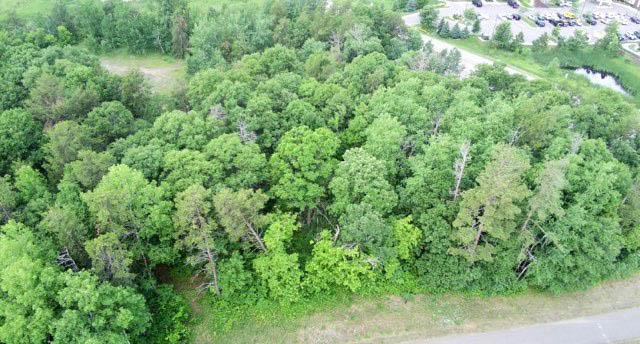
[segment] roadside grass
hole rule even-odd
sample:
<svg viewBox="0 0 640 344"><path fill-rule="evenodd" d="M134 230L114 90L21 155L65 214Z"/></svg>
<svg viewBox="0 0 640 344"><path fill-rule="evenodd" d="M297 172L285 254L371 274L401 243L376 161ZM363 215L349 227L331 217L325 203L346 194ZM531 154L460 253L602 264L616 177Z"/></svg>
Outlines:
<svg viewBox="0 0 640 344"><path fill-rule="evenodd" d="M559 77L558 73L547 66L556 58L561 68L570 68L587 67L613 75L628 93L636 104L640 104L640 65L628 55L613 57L588 49L576 51L570 51L558 49L550 49L545 52L534 53L527 48L521 53L506 51L493 48L486 42L482 41L476 37L461 40L446 39L435 37L448 42L457 47L487 58L496 62L512 66L540 78L549 79L555 79ZM571 79L577 82L588 82L584 79L572 73L562 73L563 79Z"/></svg>
<svg viewBox="0 0 640 344"><path fill-rule="evenodd" d="M418 295L352 296L344 294L315 298L298 305L284 306L269 302L258 303L250 308L216 302L208 295L199 295L189 287L189 276L174 276L179 291L191 300L194 318L193 325L194 343L253 343L258 342L281 343L292 343L393 342L452 334L469 333L502 329L536 323L558 321L640 306L640 275L625 280L609 281L589 290L559 295L553 295L530 291L520 295L486 297L456 294L434 295L424 294Z"/></svg>
<svg viewBox="0 0 640 344"><path fill-rule="evenodd" d="M637 103L640 103L640 65L634 61L632 57L626 54L618 57L611 57L599 52L589 50L571 51L552 49L546 52L535 54L535 59L541 63L548 63L555 59L559 61L561 67L571 68L586 67L613 75L623 87L626 90L634 97Z"/></svg>
<svg viewBox="0 0 640 344"><path fill-rule="evenodd" d="M103 67L114 74L123 75L133 70L139 70L147 79L154 90L160 93L165 93L170 91L178 85L185 82L186 78L186 65L183 60L179 60L166 55L155 53L140 55L129 54L124 50L117 50L100 56L100 60Z"/></svg>
<svg viewBox="0 0 640 344"><path fill-rule="evenodd" d="M520 54L491 48L488 43L482 41L476 37L472 37L463 40L445 39L436 36L435 38L446 41L459 48L464 49L499 63L507 64L522 70L540 78L545 78L549 76L549 74L545 67L536 62L533 58L524 54Z"/></svg>

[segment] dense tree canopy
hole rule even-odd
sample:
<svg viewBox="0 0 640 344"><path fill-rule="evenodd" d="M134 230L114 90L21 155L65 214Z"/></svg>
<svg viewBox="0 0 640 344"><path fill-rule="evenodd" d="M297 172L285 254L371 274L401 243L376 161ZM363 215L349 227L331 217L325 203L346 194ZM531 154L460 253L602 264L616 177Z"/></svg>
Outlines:
<svg viewBox="0 0 640 344"><path fill-rule="evenodd" d="M187 304L166 283L177 274L194 276L186 279L222 312L243 305L287 305L340 292L442 292L511 293L530 288L558 292L588 287L600 281L640 270L639 109L626 97L601 88L587 88L568 79L528 81L497 66L482 66L462 80L458 51L438 54L403 24L398 14L368 1L337 1L329 7L322 1L267 1L264 6L228 5L194 16L180 0L155 1L147 7L121 1L61 0L44 23L0 27L0 296L0 343L178 343L187 341ZM96 51L123 48L138 52L152 50L185 57L189 72L182 94L154 94L140 73L118 76L106 73L92 54L71 45L81 41ZM512 36L503 26L493 39L495 45L511 44Z"/></svg>

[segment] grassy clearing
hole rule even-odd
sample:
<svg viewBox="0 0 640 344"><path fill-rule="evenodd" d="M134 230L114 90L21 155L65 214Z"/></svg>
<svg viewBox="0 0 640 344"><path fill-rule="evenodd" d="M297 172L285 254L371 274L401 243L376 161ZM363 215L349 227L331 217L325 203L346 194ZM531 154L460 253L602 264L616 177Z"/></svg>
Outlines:
<svg viewBox="0 0 640 344"><path fill-rule="evenodd" d="M529 324L563 320L640 306L640 275L629 279L608 282L587 291L564 294L559 296L532 292L514 296L484 297L468 295L390 295L382 297L359 297L342 295L324 299L315 299L302 305L282 308L276 304L266 303L257 305L250 311L241 308L220 310L208 297L202 297L187 288L188 277L179 278L179 288L192 302L195 320L193 325L194 343L253 343L257 342L284 343L300 342L309 343L376 342L393 342L458 333L468 333L501 329Z"/></svg>
<svg viewBox="0 0 640 344"><path fill-rule="evenodd" d="M102 66L109 71L115 74L122 75L136 69L143 73L155 90L162 93L172 90L177 84L182 83L186 80L186 66L184 62L165 55L158 54L132 55L121 50L100 56Z"/></svg>
<svg viewBox="0 0 640 344"><path fill-rule="evenodd" d="M38 15L47 13L52 8L54 1L50 0L0 0L0 20L5 18L14 10L19 17L24 18L34 17Z"/></svg>
<svg viewBox="0 0 640 344"><path fill-rule="evenodd" d="M41 15L46 15L50 10L54 4L54 0L0 0L0 19L4 19L14 8L19 17L24 18L29 18ZM248 6L259 6L263 4L265 0L188 0L194 15L198 16L203 15L211 8L219 8L225 5L234 4L245 4ZM156 6L153 0L131 0L139 3L141 7L149 6L153 7ZM388 8L392 7L394 0L371 0L375 3L384 3Z"/></svg>

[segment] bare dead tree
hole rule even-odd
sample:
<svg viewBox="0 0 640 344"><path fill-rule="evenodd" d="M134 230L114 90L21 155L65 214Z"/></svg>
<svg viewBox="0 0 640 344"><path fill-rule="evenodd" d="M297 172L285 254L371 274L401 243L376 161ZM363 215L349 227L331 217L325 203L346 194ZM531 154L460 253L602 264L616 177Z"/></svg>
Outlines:
<svg viewBox="0 0 640 344"><path fill-rule="evenodd" d="M582 136L579 134L574 134L571 144L571 153L573 154L577 154L582 144L583 140Z"/></svg>
<svg viewBox="0 0 640 344"><path fill-rule="evenodd" d="M520 128L516 128L511 132L509 140L509 145L515 145L518 141L520 137Z"/></svg>
<svg viewBox="0 0 640 344"><path fill-rule="evenodd" d="M249 130L248 126L244 121L240 121L237 126L239 131L239 135L243 143L252 143L256 141L257 139L257 134L253 131Z"/></svg>
<svg viewBox="0 0 640 344"><path fill-rule="evenodd" d="M337 242L338 239L340 234L340 228L339 224L333 224L333 222L329 219L324 210L320 207L317 210L318 214L320 214L330 226L334 228L333 243Z"/></svg>
<svg viewBox="0 0 640 344"><path fill-rule="evenodd" d="M441 114L437 116L434 121L434 127L432 131L432 135L435 136L438 134L440 126L441 126L443 115Z"/></svg>
<svg viewBox="0 0 640 344"><path fill-rule="evenodd" d="M469 162L471 158L470 151L471 143L467 140L461 145L459 153L459 158L454 162L455 186L454 190L452 191L453 199L455 202L460 194L460 187L462 179L464 175L464 171L468 162Z"/></svg>
<svg viewBox="0 0 640 344"><path fill-rule="evenodd" d="M330 50L334 56L335 60L340 62L342 60L341 58L341 54L344 43L344 39L341 35L336 32L334 32L331 36L329 40L330 46L331 46Z"/></svg>
<svg viewBox="0 0 640 344"><path fill-rule="evenodd" d="M200 290L206 290L213 289L216 294L220 295L221 293L219 285L219 281L216 260L217 262L217 255L214 251L209 248L210 246L207 239L204 238L205 242L204 246L201 250L200 254L194 257L195 263L204 265L199 272L199 274L204 276L208 280L197 287Z"/></svg>
<svg viewBox="0 0 640 344"><path fill-rule="evenodd" d="M226 113L224 109L221 105L222 104L218 104L211 106L209 110L209 115L214 118L218 120L224 121L226 118Z"/></svg>
<svg viewBox="0 0 640 344"><path fill-rule="evenodd" d="M59 254L56 259L57 264L65 268L70 268L73 272L77 272L80 270L79 269L75 261L71 256L69 252L67 247L64 247L62 251Z"/></svg>

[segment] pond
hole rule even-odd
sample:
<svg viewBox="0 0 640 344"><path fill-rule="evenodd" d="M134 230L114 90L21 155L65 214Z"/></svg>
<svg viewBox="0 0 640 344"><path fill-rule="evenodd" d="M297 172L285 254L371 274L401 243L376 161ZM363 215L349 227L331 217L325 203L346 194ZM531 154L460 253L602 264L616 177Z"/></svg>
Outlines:
<svg viewBox="0 0 640 344"><path fill-rule="evenodd" d="M591 83L609 88L615 91L622 93L626 95L628 94L624 89L613 76L606 73L601 72L593 70L589 68L579 68L574 70L575 73L586 77Z"/></svg>

